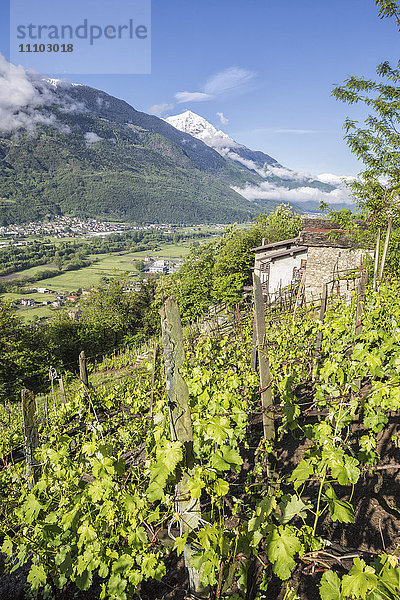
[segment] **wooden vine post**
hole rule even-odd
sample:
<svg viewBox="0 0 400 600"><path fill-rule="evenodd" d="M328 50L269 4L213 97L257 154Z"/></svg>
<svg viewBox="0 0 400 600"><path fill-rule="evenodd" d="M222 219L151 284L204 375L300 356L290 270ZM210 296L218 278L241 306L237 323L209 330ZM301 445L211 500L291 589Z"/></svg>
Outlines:
<svg viewBox="0 0 400 600"><path fill-rule="evenodd" d="M253 273L254 309L254 323L256 342L258 354L259 374L262 406L263 424L263 431L265 440L273 443L275 439L275 427L273 409L273 403L271 387L271 378L268 353L265 347L266 333L266 328L263 297L261 283L259 276ZM275 476L275 457L271 452L268 457L267 466L267 473L270 483Z"/></svg>
<svg viewBox="0 0 400 600"><path fill-rule="evenodd" d="M357 303L356 307L355 330L355 334L357 335L361 334L363 330L362 321L362 316L364 308L365 292L367 281L367 272L361 271L361 276L357 288ZM356 378L354 382L357 388L361 391L362 379L360 378ZM359 420L359 416L357 416L355 420ZM374 280L375 283L375 277Z"/></svg>
<svg viewBox="0 0 400 600"><path fill-rule="evenodd" d="M252 344L251 365L251 369L254 373L255 372L257 367L257 341L255 323L254 323L252 339Z"/></svg>
<svg viewBox="0 0 400 600"><path fill-rule="evenodd" d="M374 265L373 286L373 291L376 291L377 287L378 270L379 266L379 256L380 244L381 230L380 228L378 229L377 238L375 252L374 261Z"/></svg>
<svg viewBox="0 0 400 600"><path fill-rule="evenodd" d="M323 323L327 305L328 289L328 284L324 283L322 287L321 305L320 309L319 322ZM316 347L316 357L319 358L321 353L322 345L322 339L323 335L322 331L319 331L317 336Z"/></svg>
<svg viewBox="0 0 400 600"><path fill-rule="evenodd" d="M152 420L153 414L154 398L155 384L155 380L157 364L158 344L159 343L155 343L153 353L152 373L151 380L151 393L150 402L149 415Z"/></svg>
<svg viewBox="0 0 400 600"><path fill-rule="evenodd" d="M362 324L362 317L365 295L365 291L366 281L364 272L362 272L360 280L357 289L357 302L356 313L355 334L357 335L361 334L363 329Z"/></svg>
<svg viewBox="0 0 400 600"><path fill-rule="evenodd" d="M67 401L66 396L64 384L62 377L63 376L60 376L59 381L60 394L61 398L61 403L65 405Z"/></svg>
<svg viewBox="0 0 400 600"><path fill-rule="evenodd" d="M392 225L392 218L390 218L388 224L386 235L381 262L378 278L379 286L381 282L382 282L384 269L389 243L391 233Z"/></svg>
<svg viewBox="0 0 400 600"><path fill-rule="evenodd" d="M304 290L305 284L306 274L306 270L304 270L301 278L296 298L294 310L293 315L293 323L294 323L296 315L296 314L299 304L301 298Z"/></svg>
<svg viewBox="0 0 400 600"><path fill-rule="evenodd" d="M185 465L177 485L177 513L181 515L182 533L195 530L199 527L201 516L200 499L191 499L188 484L194 465L192 420L189 405L189 394L186 382L180 373L180 369L185 360L185 356L182 327L177 303L175 297L169 297L165 301L161 310L162 339L164 354L166 383L169 412L171 437L173 441L180 441L184 448L184 457ZM184 551L185 562L189 575L190 591L200 597L208 597L208 592L201 583L201 572L194 568L192 561L194 553L190 546L186 545Z"/></svg>
<svg viewBox="0 0 400 600"><path fill-rule="evenodd" d="M88 385L88 380L87 365L84 351L82 351L79 356L79 361L80 379L83 384L87 387Z"/></svg>
<svg viewBox="0 0 400 600"><path fill-rule="evenodd" d="M37 481L39 476L39 467L34 456L34 452L38 445L38 432L36 420L36 405L35 396L33 392L27 389L23 389L21 393L23 418L24 440L26 461L25 474L29 488L32 488Z"/></svg>

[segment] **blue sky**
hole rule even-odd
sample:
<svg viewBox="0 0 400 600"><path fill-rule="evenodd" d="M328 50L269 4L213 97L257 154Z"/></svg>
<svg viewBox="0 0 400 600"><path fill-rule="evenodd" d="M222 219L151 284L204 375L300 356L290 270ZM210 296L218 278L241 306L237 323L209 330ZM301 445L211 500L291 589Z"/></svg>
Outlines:
<svg viewBox="0 0 400 600"><path fill-rule="evenodd" d="M137 109L148 112L164 106L163 117L190 109L200 114L240 142L255 150L262 150L290 168L315 174L328 172L339 175L354 175L362 167L351 154L344 141L342 127L345 117L362 118L362 108L344 105L331 97L332 88L350 75L357 74L374 77L376 65L383 60L397 61L399 54L399 32L390 20L380 20L373 0L260 0L152 0L152 67L150 75L69 75L70 80L96 87L125 100ZM9 57L7 0L1 0L0 17L0 52ZM111 4L108 0L98 0L97 5L98 14ZM80 3L85 9L85 0Z"/></svg>

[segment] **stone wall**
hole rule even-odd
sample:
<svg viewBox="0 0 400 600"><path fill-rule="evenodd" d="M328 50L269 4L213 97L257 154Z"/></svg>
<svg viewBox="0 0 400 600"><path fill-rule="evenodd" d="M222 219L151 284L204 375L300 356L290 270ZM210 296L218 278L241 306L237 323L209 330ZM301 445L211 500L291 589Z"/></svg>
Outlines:
<svg viewBox="0 0 400 600"><path fill-rule="evenodd" d="M326 229L324 230L338 229L340 225L327 219L321 218L302 218L302 229L305 230Z"/></svg>
<svg viewBox="0 0 400 600"><path fill-rule="evenodd" d="M306 231L304 230L300 232L298 240L298 245L327 247L344 248L349 248L356 247L357 242L347 237L344 232L337 230L326 231L318 230Z"/></svg>
<svg viewBox="0 0 400 600"><path fill-rule="evenodd" d="M311 246L308 248L305 289L307 301L316 299L321 296L322 285L333 280L336 273L335 277L337 280L337 272L342 275L347 271L359 268L363 258L368 252L363 249L344 248L318 247ZM354 285L357 281L349 283L343 280L340 283L340 295L346 295L354 289Z"/></svg>

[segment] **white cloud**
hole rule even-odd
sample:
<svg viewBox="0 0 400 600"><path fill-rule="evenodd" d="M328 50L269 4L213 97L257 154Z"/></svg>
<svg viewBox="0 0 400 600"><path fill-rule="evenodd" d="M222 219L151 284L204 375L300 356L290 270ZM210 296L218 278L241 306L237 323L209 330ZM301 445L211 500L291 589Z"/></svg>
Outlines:
<svg viewBox="0 0 400 600"><path fill-rule="evenodd" d="M54 125L56 121L55 115L37 112L33 109L45 104L52 103L51 92L49 88L41 81L39 76L21 66L16 66L7 62L3 55L0 54L0 130L7 131L11 131L22 127L33 130L36 125Z"/></svg>
<svg viewBox="0 0 400 600"><path fill-rule="evenodd" d="M273 176L278 177L283 180L288 180L292 181L305 182L312 177L307 173L293 171L282 166L266 165L262 168L250 159L246 159L234 152L229 152L224 155L242 164L248 168L257 172L261 177L266 178Z"/></svg>
<svg viewBox="0 0 400 600"><path fill-rule="evenodd" d="M228 151L225 155L225 156L242 164L247 168L251 170L253 170L261 174L261 176L264 176L264 174L260 172L259 168L256 164L255 162L250 159L246 159L242 157L238 154L234 152Z"/></svg>
<svg viewBox="0 0 400 600"><path fill-rule="evenodd" d="M218 112L216 113L220 120L221 124L225 125L226 124L230 121L229 120L222 112Z"/></svg>
<svg viewBox="0 0 400 600"><path fill-rule="evenodd" d="M206 82L200 91L191 92L185 91L176 93L175 97L179 103L197 101L207 101L226 94L230 94L245 91L248 85L255 78L255 73L251 71L238 67L230 67L211 76Z"/></svg>
<svg viewBox="0 0 400 600"><path fill-rule="evenodd" d="M267 165L265 169L264 168L265 177L272 176L270 175L276 176L284 180L294 180L304 182L311 177L308 173L293 171L284 167L280 166Z"/></svg>
<svg viewBox="0 0 400 600"><path fill-rule="evenodd" d="M217 96L244 88L255 76L254 72L238 67L231 67L217 73L209 78L206 83L203 90L204 92L213 96Z"/></svg>
<svg viewBox="0 0 400 600"><path fill-rule="evenodd" d="M178 103L193 102L207 101L213 98L213 96L209 94L201 92L177 92L174 97L177 99Z"/></svg>
<svg viewBox="0 0 400 600"><path fill-rule="evenodd" d="M352 181L356 178L352 176L339 176L335 174L327 173L318 174L315 178L321 182L333 185L340 185L346 182L347 181Z"/></svg>
<svg viewBox="0 0 400 600"><path fill-rule="evenodd" d="M86 132L84 136L86 141L86 144L88 147L97 142L102 140L104 138L99 137L95 132L93 132L89 131L91 132Z"/></svg>
<svg viewBox="0 0 400 600"><path fill-rule="evenodd" d="M305 186L292 189L275 185L269 182L263 182L258 186L248 184L243 188L233 187L234 190L250 201L258 199L285 201L299 203L309 201L326 201L328 204L343 203L353 204L353 200L349 197L347 189L340 187L330 192L324 192L316 188Z"/></svg>
<svg viewBox="0 0 400 600"><path fill-rule="evenodd" d="M163 104L154 105L148 109L150 114L154 114L158 116L160 116L164 113L173 109L174 108L174 104L170 103L161 103Z"/></svg>
<svg viewBox="0 0 400 600"><path fill-rule="evenodd" d="M0 131L12 131L22 128L32 132L38 126L52 126L64 133L70 133L70 128L59 122L54 114L47 110L49 106L55 106L60 112L83 112L87 110L83 104L75 101L67 94L67 88L71 88L73 84L66 80L47 79L33 71L25 68L21 65L17 66L10 63L0 53ZM63 96L57 96L56 89L63 87Z"/></svg>

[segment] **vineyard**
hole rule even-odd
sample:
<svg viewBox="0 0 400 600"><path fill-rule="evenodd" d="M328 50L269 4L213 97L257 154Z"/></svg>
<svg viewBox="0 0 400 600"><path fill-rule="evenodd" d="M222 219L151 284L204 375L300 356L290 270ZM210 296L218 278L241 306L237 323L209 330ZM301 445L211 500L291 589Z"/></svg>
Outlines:
<svg viewBox="0 0 400 600"><path fill-rule="evenodd" d="M27 583L21 598L126 600L136 597L146 600L191 598L309 600L394 600L400 598L400 510L398 501L400 489L400 285L392 284L343 298L331 295L325 315L314 305L296 312L267 308L262 336L250 310L227 315L225 326L208 327L208 333L189 327L182 330L173 298L166 301L162 312L163 338L141 361L130 354L108 359L97 368L108 374L101 385L74 382L65 401L46 408L52 417L42 418L29 392L32 426L23 428L16 408L1 417L0 532L4 562L0 590L1 599L18 598L11 584L21 572ZM20 447L33 448L35 452L17 460Z"/></svg>

